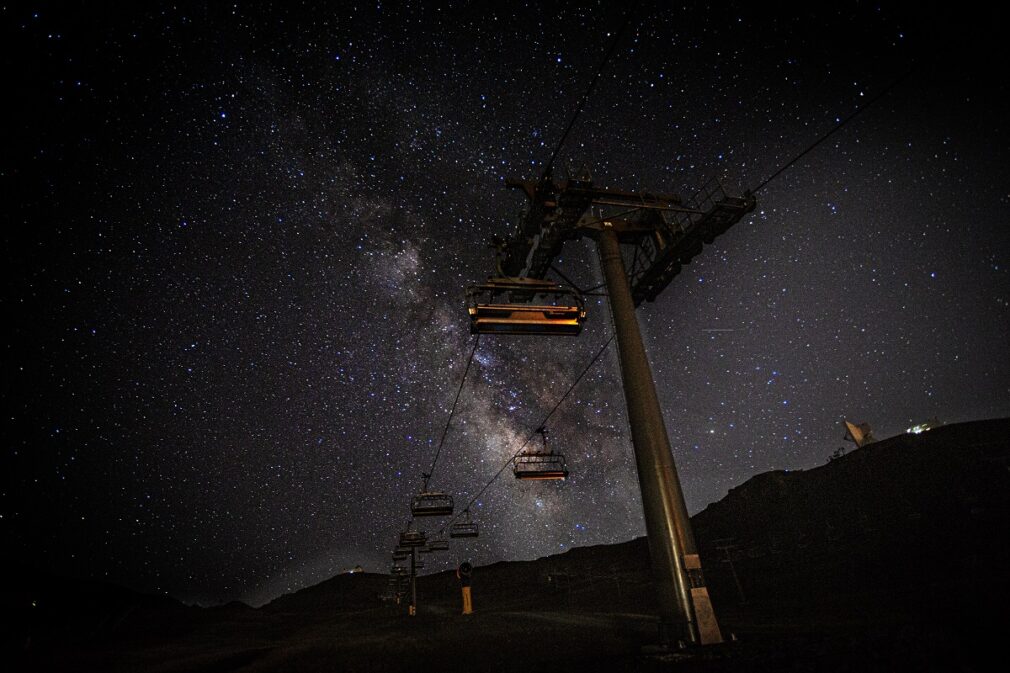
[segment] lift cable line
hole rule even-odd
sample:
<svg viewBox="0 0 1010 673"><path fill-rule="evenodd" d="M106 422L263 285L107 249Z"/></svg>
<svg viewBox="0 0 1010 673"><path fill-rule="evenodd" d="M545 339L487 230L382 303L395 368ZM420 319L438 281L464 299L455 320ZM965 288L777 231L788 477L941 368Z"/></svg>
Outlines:
<svg viewBox="0 0 1010 673"><path fill-rule="evenodd" d="M577 108L545 167L542 176L542 180L551 175L554 163L568 136L594 90L606 66L615 52L617 46L633 15L638 4L637 0L632 3L627 12L623 23L615 34L608 50L598 67L590 83Z"/></svg>
<svg viewBox="0 0 1010 673"><path fill-rule="evenodd" d="M431 475L433 474L442 449L457 405L473 360L480 341L479 333L474 340L474 344L468 359L454 400L452 405L438 446L432 462L427 472L424 476L424 491L428 491L428 485Z"/></svg>
<svg viewBox="0 0 1010 673"><path fill-rule="evenodd" d="M488 481L477 494L472 497L463 510L469 517L469 510L473 505L501 475L530 442L540 431L561 405L567 398L608 348L616 336L612 333L611 335L553 407L515 452ZM459 513L452 517L438 532L439 537L445 529L463 514Z"/></svg>
<svg viewBox="0 0 1010 673"><path fill-rule="evenodd" d="M468 359L438 446L429 470L422 473L423 483L421 491L411 499L410 507L411 516L407 523L405 530L410 531L416 517L440 517L451 516L454 512L455 505L453 496L443 491L429 490L429 484L445 441L451 422L479 343L478 334Z"/></svg>
<svg viewBox="0 0 1010 673"><path fill-rule="evenodd" d="M908 70L892 81L876 95L843 119L836 125L824 134L790 161L780 168L750 192L756 194L777 177L791 167L810 152L860 114L874 104L907 79L916 69L917 64L913 64Z"/></svg>

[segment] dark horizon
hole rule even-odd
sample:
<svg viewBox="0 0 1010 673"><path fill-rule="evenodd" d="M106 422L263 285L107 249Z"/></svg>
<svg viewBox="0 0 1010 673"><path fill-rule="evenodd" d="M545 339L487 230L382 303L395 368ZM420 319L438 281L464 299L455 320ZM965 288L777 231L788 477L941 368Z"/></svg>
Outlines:
<svg viewBox="0 0 1010 673"><path fill-rule="evenodd" d="M382 573L446 420L470 347L462 290L493 272L489 239L511 233L523 199L503 187L504 177L535 178L550 155L623 15L624 6L564 9L381 7L344 9L177 6L96 11L82 3L63 8L6 8L4 61L13 79L11 139L2 174L14 207L4 234L8 277L4 301L13 318L6 345L4 396L10 420L0 527L11 557L65 575L94 578L206 605L241 599L256 604L355 566ZM734 5L667 12L648 2L639 8L561 154L556 176L587 163L597 185L687 194L714 174L736 191L754 187L917 62L909 78L761 191L756 211L704 250L639 317L689 508L693 514L758 472L819 466L843 443L841 420L868 421L880 438L935 417L945 423L1010 416L1010 232L1007 221L1010 150L1006 77L989 72L999 58L1001 17L923 13L918 7L856 4L770 15ZM605 355L551 422L552 440L567 455L572 477L562 485L496 482L474 508L484 535L460 552L479 565L641 537L644 531L616 358ZM594 297L582 336L556 339L482 338L432 483L466 502L525 438L610 334L607 302ZM558 266L585 288L602 280L593 247L571 242Z"/></svg>

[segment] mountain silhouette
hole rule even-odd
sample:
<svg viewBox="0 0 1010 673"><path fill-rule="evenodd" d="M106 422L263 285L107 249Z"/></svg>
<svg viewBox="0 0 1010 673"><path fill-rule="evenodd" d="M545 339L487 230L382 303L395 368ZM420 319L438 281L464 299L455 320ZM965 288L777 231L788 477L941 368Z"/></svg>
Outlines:
<svg viewBox="0 0 1010 673"><path fill-rule="evenodd" d="M61 580L6 567L26 579L4 604L19 626L7 635L8 658L24 670L197 671L642 670L715 671L811 670L840 671L991 671L1008 623L1010 550L1010 418L949 425L916 435L903 435L857 448L812 470L767 472L753 477L692 518L716 612L730 642L680 653L652 653L647 646L655 641L655 610L646 539L582 548L532 561L499 562L473 570L474 615L460 616L459 586L453 572L418 578L419 612L413 619L385 593L388 575L347 573L277 599L257 610L237 603L206 610L100 583Z"/></svg>

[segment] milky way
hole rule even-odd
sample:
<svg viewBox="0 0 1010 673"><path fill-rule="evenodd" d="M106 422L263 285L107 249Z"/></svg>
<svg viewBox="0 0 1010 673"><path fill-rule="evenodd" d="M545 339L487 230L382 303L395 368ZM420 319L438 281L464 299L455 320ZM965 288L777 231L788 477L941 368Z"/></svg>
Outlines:
<svg viewBox="0 0 1010 673"><path fill-rule="evenodd" d="M163 6L100 15L80 6L66 14L46 6L3 9L13 142L3 164L4 192L15 196L5 226L7 337L3 392L9 421L1 518L6 550L17 560L69 575L99 578L203 604L240 598L257 604L357 565L381 573L436 449L471 348L462 290L493 273L491 238L510 234L524 202L503 180L539 176L624 15L624 5L592 4L551 14L539 4L489 9L462 2L442 10L374 3L352 9L276 6ZM984 75L985 20L974 52L945 16L910 17L895 7L848 3L822 11L761 15L735 5L684 10L642 3L560 154L558 176L585 165L599 186L688 194L714 174L733 192L754 187L916 62L921 64L906 81L761 191L756 211L715 242L639 315L689 508L694 513L759 471L816 467L842 444L842 418L869 422L880 438L932 417L948 422L1010 415L1010 235L1006 226L1010 179L1006 80ZM644 529L615 352L610 349L549 422L551 446L567 456L572 478L563 483L517 483L507 471L473 505L483 534L429 564L429 569L536 556L643 535ZM587 327L577 339L482 337L431 483L467 503L523 442L612 332L605 298L591 297ZM603 282L591 242L569 242L557 266L583 288Z"/></svg>

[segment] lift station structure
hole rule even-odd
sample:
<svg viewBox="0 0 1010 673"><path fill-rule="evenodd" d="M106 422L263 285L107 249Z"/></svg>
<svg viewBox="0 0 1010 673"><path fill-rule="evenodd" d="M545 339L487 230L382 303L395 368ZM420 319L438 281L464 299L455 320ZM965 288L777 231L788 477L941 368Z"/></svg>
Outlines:
<svg viewBox="0 0 1010 673"><path fill-rule="evenodd" d="M529 204L511 237L499 244L498 273L504 283L543 282L566 241L589 237L597 243L617 339L622 376L660 614L660 637L665 643L721 643L722 637L709 595L634 308L644 301L653 301L688 262L757 205L752 193L729 197L715 178L686 201L675 195L625 191L596 187L588 175L556 182L549 173L537 181L507 180L508 187L524 191ZM534 293L517 291L510 293L510 303L535 302ZM527 334L552 333L546 329L531 329ZM555 319L548 311L542 319L548 323ZM498 325L491 331L513 333Z"/></svg>

